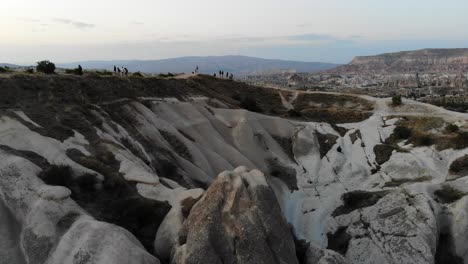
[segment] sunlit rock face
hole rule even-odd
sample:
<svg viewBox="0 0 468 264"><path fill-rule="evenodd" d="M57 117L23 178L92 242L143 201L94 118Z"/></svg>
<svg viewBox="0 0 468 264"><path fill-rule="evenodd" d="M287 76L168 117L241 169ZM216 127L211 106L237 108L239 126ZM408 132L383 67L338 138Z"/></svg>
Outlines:
<svg viewBox="0 0 468 264"><path fill-rule="evenodd" d="M45 109L39 106L4 110L0 112L0 233L5 239L0 240L0 254L7 263L295 263L461 263L467 258L466 174L468 166L462 162L468 153L463 135L446 131L447 124L456 124L462 131L467 129L467 116L420 103L404 100L402 107L391 107L391 100L326 94L319 103L320 94L285 94L273 89L270 95L277 100L279 112L296 110L295 117L251 112L234 105L233 100L218 96L187 94L178 99L169 96L137 97L69 103ZM414 133L404 138L399 138L402 126L407 126ZM356 115L353 109L372 112L368 115ZM457 160L457 168L451 165Z"/></svg>

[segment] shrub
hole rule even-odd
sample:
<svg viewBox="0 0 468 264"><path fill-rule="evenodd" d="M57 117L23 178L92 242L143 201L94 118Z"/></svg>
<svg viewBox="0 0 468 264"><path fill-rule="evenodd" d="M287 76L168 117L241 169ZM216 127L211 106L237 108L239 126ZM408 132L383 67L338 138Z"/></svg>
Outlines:
<svg viewBox="0 0 468 264"><path fill-rule="evenodd" d="M36 70L39 72L42 72L46 74L51 74L55 73L56 66L55 65L55 64L47 60L43 61L37 62Z"/></svg>
<svg viewBox="0 0 468 264"><path fill-rule="evenodd" d="M77 68L73 69L67 69L64 71L68 74L83 75L83 70L80 64Z"/></svg>
<svg viewBox="0 0 468 264"><path fill-rule="evenodd" d="M133 73L132 76L137 77L143 77L143 74L142 73L138 71L138 72Z"/></svg>
<svg viewBox="0 0 468 264"><path fill-rule="evenodd" d="M447 185L442 185L444 186L440 189L435 191L434 194L444 203L452 203L460 199L467 194L451 186Z"/></svg>
<svg viewBox="0 0 468 264"><path fill-rule="evenodd" d="M468 168L468 155L466 155L459 158L452 162L452 163L450 166L450 172L455 174L460 172Z"/></svg>
<svg viewBox="0 0 468 264"><path fill-rule="evenodd" d="M26 73L30 74L34 74L34 69L32 68L28 68L27 70L26 68Z"/></svg>
<svg viewBox="0 0 468 264"><path fill-rule="evenodd" d="M392 97L392 105L395 106L400 106L402 104L402 100L401 95L396 95Z"/></svg>
<svg viewBox="0 0 468 264"><path fill-rule="evenodd" d="M419 134L414 136L414 141L415 145L420 146L431 146L433 144L433 140L431 136L427 134Z"/></svg>
<svg viewBox="0 0 468 264"><path fill-rule="evenodd" d="M81 176L76 179L76 182L80 189L80 190L90 192L88 191L93 191L97 182L96 175L90 174L88 173Z"/></svg>
<svg viewBox="0 0 468 264"><path fill-rule="evenodd" d="M460 132L457 135L456 139L455 137L455 148L458 149L463 149L467 147L468 147L468 132Z"/></svg>
<svg viewBox="0 0 468 264"><path fill-rule="evenodd" d="M7 66L2 66L4 67L0 67L0 73L4 73L9 72L12 70Z"/></svg>
<svg viewBox="0 0 468 264"><path fill-rule="evenodd" d="M114 74L110 71L106 70L98 71L100 70L94 72L98 75L105 76L111 76Z"/></svg>
<svg viewBox="0 0 468 264"><path fill-rule="evenodd" d="M457 125L453 124L448 124L445 129L446 132L449 133L454 133L458 132L459 128Z"/></svg>
<svg viewBox="0 0 468 264"><path fill-rule="evenodd" d="M53 165L48 168L42 171L39 175L39 176L46 184L56 186L63 186L69 188L73 183L73 177L71 168L68 166L57 165Z"/></svg>
<svg viewBox="0 0 468 264"><path fill-rule="evenodd" d="M411 137L412 133L411 129L408 128L404 126L397 126L394 130L394 134L397 138L402 139L409 139L407 138Z"/></svg>
<svg viewBox="0 0 468 264"><path fill-rule="evenodd" d="M176 75L172 73L168 72L167 74L160 74L157 76L164 78L166 78L175 77Z"/></svg>
<svg viewBox="0 0 468 264"><path fill-rule="evenodd" d="M288 116L291 117L300 117L302 116L301 112L298 111L294 109L290 109L289 111L288 109Z"/></svg>

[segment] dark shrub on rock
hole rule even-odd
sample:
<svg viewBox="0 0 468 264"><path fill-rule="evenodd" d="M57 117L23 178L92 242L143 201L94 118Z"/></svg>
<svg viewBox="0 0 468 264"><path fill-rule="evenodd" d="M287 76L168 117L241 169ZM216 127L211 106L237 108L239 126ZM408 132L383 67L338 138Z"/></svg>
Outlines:
<svg viewBox="0 0 468 264"><path fill-rule="evenodd" d="M459 127L457 125L453 124L448 124L445 129L446 132L449 133L455 133L459 131Z"/></svg>
<svg viewBox="0 0 468 264"><path fill-rule="evenodd" d="M397 126L394 131L395 136L400 139L408 139L411 135L412 133L411 129L408 128L404 126Z"/></svg>
<svg viewBox="0 0 468 264"><path fill-rule="evenodd" d="M455 137L455 145L456 149L463 149L467 147L468 147L468 132L460 132L457 135L456 139Z"/></svg>
<svg viewBox="0 0 468 264"><path fill-rule="evenodd" d="M401 95L395 95L397 96L393 96L392 99L392 105L395 106L400 106L402 104L402 100Z"/></svg>
<svg viewBox="0 0 468 264"><path fill-rule="evenodd" d="M71 168L67 166L60 165L53 165L48 168L42 171L39 175L39 176L46 184L56 186L63 186L69 188L73 183L73 174Z"/></svg>

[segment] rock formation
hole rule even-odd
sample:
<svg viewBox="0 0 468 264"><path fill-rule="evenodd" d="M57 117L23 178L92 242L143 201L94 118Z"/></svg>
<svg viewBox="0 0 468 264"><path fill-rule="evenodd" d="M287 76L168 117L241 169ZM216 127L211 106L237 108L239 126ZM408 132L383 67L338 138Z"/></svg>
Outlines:
<svg viewBox="0 0 468 264"><path fill-rule="evenodd" d="M465 72L468 68L468 49L425 49L414 51L405 51L394 53L390 53L373 56L360 56L355 58L347 65L340 66L329 71L336 73L361 73L365 72L380 73L409 73L413 72L428 73L454 73Z"/></svg>
<svg viewBox="0 0 468 264"><path fill-rule="evenodd" d="M180 247L177 251L174 263L285 263L298 263L295 250L294 242L291 231L282 214L273 191L268 185L263 174L257 170L248 171L246 167L240 167L232 171L227 171L220 174L208 189L203 197L194 206L185 222L179 238Z"/></svg>
<svg viewBox="0 0 468 264"><path fill-rule="evenodd" d="M391 107L390 100L328 93L289 92L249 86L203 76L187 79L163 80L156 78L131 79L51 76L13 77L0 79L0 209L0 245L0 263L320 263L458 263L468 260L466 237L468 233L468 197L467 170L468 140L463 132L468 130L468 115L405 99L400 107ZM240 108L245 96L254 97L258 113ZM446 132L447 125L458 125L460 132Z"/></svg>

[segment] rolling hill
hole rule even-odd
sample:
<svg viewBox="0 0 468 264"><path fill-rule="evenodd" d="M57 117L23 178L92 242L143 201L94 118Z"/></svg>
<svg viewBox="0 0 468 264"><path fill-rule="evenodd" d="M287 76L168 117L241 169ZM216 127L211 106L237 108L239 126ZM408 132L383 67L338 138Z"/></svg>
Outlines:
<svg viewBox="0 0 468 264"><path fill-rule="evenodd" d="M148 73L165 73L169 72L180 73L184 72L187 73L192 72L198 65L201 73L211 74L223 70L230 73L239 74L261 73L288 70L300 72L315 72L330 69L339 65L335 64L318 62L306 62L266 59L243 56L210 56L206 57L185 57L157 60L126 60L104 61L84 61L69 63L57 64L57 66L64 68L73 68L79 64L88 69L105 69L112 70L114 65L126 67L132 72L137 71Z"/></svg>

